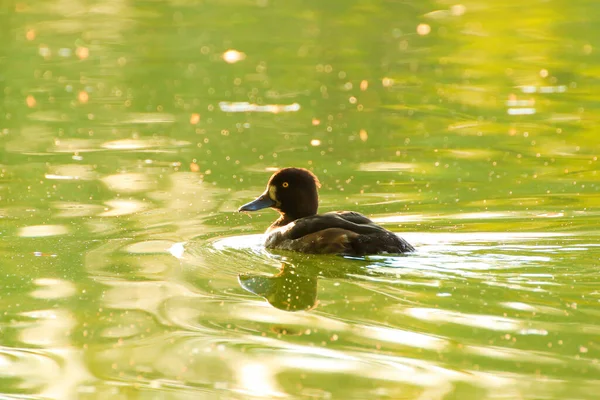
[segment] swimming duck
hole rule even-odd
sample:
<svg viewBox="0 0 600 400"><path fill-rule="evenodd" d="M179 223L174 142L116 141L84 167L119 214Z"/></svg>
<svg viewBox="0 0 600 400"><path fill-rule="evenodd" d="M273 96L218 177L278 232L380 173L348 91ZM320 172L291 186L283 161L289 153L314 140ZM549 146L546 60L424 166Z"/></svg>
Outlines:
<svg viewBox="0 0 600 400"><path fill-rule="evenodd" d="M413 246L395 234L378 225L360 213L349 211L342 211L317 214L319 181L313 173L303 168L284 168L273 174L269 180L265 192L255 200L240 207L238 212L255 211L270 207L279 212L281 216L266 230L265 248L291 250L306 253L327 254L362 255L382 253L402 253L414 251Z"/></svg>

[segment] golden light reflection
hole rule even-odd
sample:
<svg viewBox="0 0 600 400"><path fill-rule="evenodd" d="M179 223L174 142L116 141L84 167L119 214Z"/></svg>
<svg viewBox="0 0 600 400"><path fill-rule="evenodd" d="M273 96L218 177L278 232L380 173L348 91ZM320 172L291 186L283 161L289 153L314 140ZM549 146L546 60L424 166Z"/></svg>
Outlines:
<svg viewBox="0 0 600 400"><path fill-rule="evenodd" d="M246 58L246 54L242 52L232 49L225 51L222 56L223 59L226 63L233 64L243 60Z"/></svg>
<svg viewBox="0 0 600 400"><path fill-rule="evenodd" d="M106 149L117 150L132 150L145 149L155 147L159 145L147 140L129 139L124 139L122 140L117 140L103 143L102 147Z"/></svg>
<svg viewBox="0 0 600 400"><path fill-rule="evenodd" d="M155 113L129 113L127 116L120 120L120 123L125 124L148 124L167 123L171 123L175 122L175 117L173 114L161 113L157 112Z"/></svg>
<svg viewBox="0 0 600 400"><path fill-rule="evenodd" d="M416 29L417 33L418 34L422 36L428 35L431 31L431 28L429 24L421 23L423 24L419 24Z"/></svg>
<svg viewBox="0 0 600 400"><path fill-rule="evenodd" d="M89 100L89 94L85 91L80 91L78 94L78 99L80 103L84 104L88 102Z"/></svg>
<svg viewBox="0 0 600 400"><path fill-rule="evenodd" d="M155 149L152 151L163 152L169 152L168 147L181 147L190 145L190 142L179 140L174 140L166 138L156 137L151 138L129 139L114 140L102 143L100 147L105 149L114 150L146 150Z"/></svg>
<svg viewBox="0 0 600 400"><path fill-rule="evenodd" d="M462 347L464 352L486 357L493 359L505 360L546 364L551 364L555 365L564 363L564 361L559 358L551 356L550 354L539 351L528 351L521 349L514 349L506 347L490 346L474 346L469 345Z"/></svg>
<svg viewBox="0 0 600 400"><path fill-rule="evenodd" d="M162 281L150 281L136 282L118 281L111 277L105 277L97 276L97 280L108 286L102 298L104 306L117 309L127 309L144 310L158 317L159 311L166 301L172 298L191 297L203 297L185 286L176 282ZM116 335L107 331L105 334Z"/></svg>
<svg viewBox="0 0 600 400"><path fill-rule="evenodd" d="M184 255L185 251L185 242L179 242L181 243L176 243L172 245L172 246L168 248L168 252L174 257L178 259L182 259Z"/></svg>
<svg viewBox="0 0 600 400"><path fill-rule="evenodd" d="M29 108L32 108L36 106L37 102L34 96L30 95L29 94L26 98L26 103Z"/></svg>
<svg viewBox="0 0 600 400"><path fill-rule="evenodd" d="M519 330L524 326L524 322L508 318L489 315L482 315L462 313L448 310L425 308L406 308L406 314L418 319L425 320L432 322L442 322L451 323L496 331L514 332Z"/></svg>
<svg viewBox="0 0 600 400"><path fill-rule="evenodd" d="M516 310L532 312L536 312L538 310L533 306L525 303L517 302L503 302L501 304L509 308L515 309Z"/></svg>
<svg viewBox="0 0 600 400"><path fill-rule="evenodd" d="M66 399L79 397L84 390L84 385L97 380L88 370L85 357L82 350L76 348L72 346L67 348L51 349L48 352L61 360L61 366L60 375L50 381L52 382L39 393L40 398L57 399Z"/></svg>
<svg viewBox="0 0 600 400"><path fill-rule="evenodd" d="M394 80L391 78L386 77L382 79L382 86L387 88L388 87L392 87L394 84Z"/></svg>
<svg viewBox="0 0 600 400"><path fill-rule="evenodd" d="M461 4L455 4L450 7L451 14L454 16L461 16L465 14L467 9L467 8L465 5Z"/></svg>
<svg viewBox="0 0 600 400"><path fill-rule="evenodd" d="M265 237L261 234L255 234L253 235L245 235L225 237L220 238L213 243L214 248L223 251L229 248L241 250L242 249L248 249L253 248L257 246L261 246Z"/></svg>
<svg viewBox="0 0 600 400"><path fill-rule="evenodd" d="M39 47L38 52L40 56L46 59L50 59L52 52L48 46L44 44L41 44Z"/></svg>
<svg viewBox="0 0 600 400"><path fill-rule="evenodd" d="M505 307L516 310L522 311L531 312L549 315L555 315L557 316L564 315L564 310L557 307L552 307L545 305L538 305L540 304L533 305L520 302L502 302L498 303ZM522 276L526 274L521 274Z"/></svg>
<svg viewBox="0 0 600 400"><path fill-rule="evenodd" d="M532 115L536 113L536 109L531 107L525 107L523 108L508 108L507 110L507 114L510 115Z"/></svg>
<svg viewBox="0 0 600 400"><path fill-rule="evenodd" d="M166 254L169 252L169 248L173 246L173 242L165 240L148 240L134 243L127 246L121 250L132 254Z"/></svg>
<svg viewBox="0 0 600 400"><path fill-rule="evenodd" d="M29 238L38 237L46 237L63 235L68 234L69 230L66 226L60 225L36 225L32 226L28 226L20 228L17 235L21 237L31 237Z"/></svg>
<svg viewBox="0 0 600 400"><path fill-rule="evenodd" d="M77 57L82 60L87 59L89 56L89 48L85 47L77 47L76 52Z"/></svg>
<svg viewBox="0 0 600 400"><path fill-rule="evenodd" d="M76 293L76 288L73 283L65 280L53 278L38 278L33 282L39 287L32 291L30 295L35 298L42 299L57 299L70 297Z"/></svg>
<svg viewBox="0 0 600 400"><path fill-rule="evenodd" d="M520 215L516 215L511 212L474 212L472 213L465 213L449 215L448 214L447 218L459 220L463 219L467 220L468 219L492 219L521 218L524 216Z"/></svg>
<svg viewBox="0 0 600 400"><path fill-rule="evenodd" d="M45 178L51 180L75 180L79 178L75 176L69 176L50 174L45 174Z"/></svg>
<svg viewBox="0 0 600 400"><path fill-rule="evenodd" d="M100 180L111 190L120 193L134 193L147 191L151 189L155 186L155 182L150 179L146 174L140 173L122 173L113 175L105 176Z"/></svg>
<svg viewBox="0 0 600 400"><path fill-rule="evenodd" d="M450 156L458 158L471 159L480 159L489 158L493 154L491 151L478 149L447 149L442 152L447 152Z"/></svg>
<svg viewBox="0 0 600 400"><path fill-rule="evenodd" d="M543 93L547 94L556 93L565 93L567 90L567 85L547 86L524 85L517 87L524 93Z"/></svg>
<svg viewBox="0 0 600 400"><path fill-rule="evenodd" d="M361 326L363 327L358 328L361 332L362 336L370 338L377 341L381 341L403 345L418 348L438 351L446 348L449 344L447 340L430 335L398 329L383 327Z"/></svg>
<svg viewBox="0 0 600 400"><path fill-rule="evenodd" d="M370 353L347 351L338 351L315 347L299 346L291 346L287 345L285 356L278 362L290 368L327 373L339 373L355 375L375 381L403 382L418 385L424 389L424 393L429 393L429 388L434 388L437 393L443 388L441 396L427 396L419 398L436 399L442 399L446 390L451 388L450 381L467 379L464 373L447 369L430 362L416 358L382 354L375 352Z"/></svg>
<svg viewBox="0 0 600 400"><path fill-rule="evenodd" d="M278 372L278 368L274 369L270 368L266 363L248 362L249 363L244 363L236 369L239 384L242 386L241 391L246 394L255 397L273 398L274 397L287 397L283 391L277 386L276 372Z"/></svg>
<svg viewBox="0 0 600 400"><path fill-rule="evenodd" d="M99 214L100 217L111 217L122 216L136 213L145 209L149 207L147 204L140 201L134 200L128 200L116 199L105 202L106 205L110 207L110 209L108 209L104 212Z"/></svg>
<svg viewBox="0 0 600 400"><path fill-rule="evenodd" d="M312 352L302 353L294 351L289 353L283 363L290 368L299 369L303 369L308 371L317 369L319 372L330 373L351 373L360 368L360 361L355 357L343 357L342 353L338 353L336 358L330 354L316 354Z"/></svg>
<svg viewBox="0 0 600 400"><path fill-rule="evenodd" d="M21 330L19 336L22 342L33 345L46 347L67 345L71 342L68 333L75 327L76 321L72 314L66 310L62 309L48 309L44 310L39 310L24 312L20 315L33 319L37 322Z"/></svg>
<svg viewBox="0 0 600 400"><path fill-rule="evenodd" d="M78 164L66 164L60 165L53 165L48 168L48 173L44 175L46 179L55 180L92 180L97 179L98 175L94 170L94 167L90 165Z"/></svg>
<svg viewBox="0 0 600 400"><path fill-rule="evenodd" d="M62 399L73 398L78 389L83 382L88 382L94 379L88 371L83 358L83 350L75 348L71 340L71 335L78 323L74 315L65 309L48 309L24 312L19 315L35 320L35 324L27 324L19 333L19 340L27 345L43 348L48 360L60 360L60 369L49 363L37 363L30 366L37 376L36 379L28 380L29 384L42 377L47 381L38 395L43 398ZM54 280L42 280L37 283L55 285L59 282ZM27 376L28 372L22 371L19 377ZM11 369L16 366L12 364Z"/></svg>
<svg viewBox="0 0 600 400"><path fill-rule="evenodd" d="M254 300L245 304L245 306L232 309L230 315L241 320L259 321L265 323L290 326L290 327L301 326L322 327L329 330L344 331L351 328L348 324L315 314L308 314L303 312L293 313L283 313L279 310L260 300Z"/></svg>
<svg viewBox="0 0 600 400"><path fill-rule="evenodd" d="M363 171L409 171L414 170L417 168L422 168L417 164L409 163L387 162L371 162L367 163L362 163L358 166L358 170Z"/></svg>
<svg viewBox="0 0 600 400"><path fill-rule="evenodd" d="M365 129L361 129L359 133L359 137L362 142L366 142L368 139L368 133Z"/></svg>
<svg viewBox="0 0 600 400"><path fill-rule="evenodd" d="M94 152L100 150L97 140L89 139L67 138L63 138L59 139L55 139L51 151L57 153L75 153ZM60 116L58 116L56 120L60 120Z"/></svg>
<svg viewBox="0 0 600 400"><path fill-rule="evenodd" d="M287 105L272 104L262 105L254 104L247 102L220 102L219 107L221 111L234 113L241 112L256 112L275 113L273 114L288 112L296 112L300 110L300 104L294 103Z"/></svg>
<svg viewBox="0 0 600 400"><path fill-rule="evenodd" d="M464 15L466 11L466 7L461 4L455 4L457 5L452 5L449 9L445 9L432 11L425 14L424 15L425 18L436 20L441 20L446 19L452 17L456 17Z"/></svg>

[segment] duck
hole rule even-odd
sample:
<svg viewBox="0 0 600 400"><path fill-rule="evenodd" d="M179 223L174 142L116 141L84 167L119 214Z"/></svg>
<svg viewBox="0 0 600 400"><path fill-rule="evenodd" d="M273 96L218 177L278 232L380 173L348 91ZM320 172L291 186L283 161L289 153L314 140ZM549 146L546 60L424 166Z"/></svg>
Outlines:
<svg viewBox="0 0 600 400"><path fill-rule="evenodd" d="M336 211L318 214L319 199L318 190L321 186L317 177L310 171L303 168L290 167L281 169L274 173L268 181L266 189L258 198L240 207L237 212L250 212L270 208L276 210L280 215L278 219L270 225L266 231L264 244L267 249L289 250L309 254L335 254L353 256L360 256L387 253L392 254L406 253L415 251L414 247L398 235L376 224L372 220L357 212L351 211Z"/></svg>

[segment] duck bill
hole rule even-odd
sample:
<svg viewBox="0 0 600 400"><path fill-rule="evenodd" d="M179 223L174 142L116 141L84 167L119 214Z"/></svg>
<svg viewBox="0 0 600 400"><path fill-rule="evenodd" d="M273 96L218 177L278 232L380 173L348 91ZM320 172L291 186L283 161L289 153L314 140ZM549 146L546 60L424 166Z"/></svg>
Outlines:
<svg viewBox="0 0 600 400"><path fill-rule="evenodd" d="M238 212L255 211L270 207L276 204L269 196L267 192L258 198L253 201L246 204L242 206L238 209Z"/></svg>

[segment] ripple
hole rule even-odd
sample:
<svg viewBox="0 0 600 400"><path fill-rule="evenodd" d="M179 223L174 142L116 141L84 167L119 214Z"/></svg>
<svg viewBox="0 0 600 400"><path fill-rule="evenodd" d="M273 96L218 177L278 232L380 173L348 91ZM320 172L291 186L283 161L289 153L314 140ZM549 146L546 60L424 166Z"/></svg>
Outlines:
<svg viewBox="0 0 600 400"><path fill-rule="evenodd" d="M46 351L29 349L15 348L0 346L0 368L2 371L3 393L9 393L38 392L51 382L59 377L61 373L61 360L54 357Z"/></svg>
<svg viewBox="0 0 600 400"><path fill-rule="evenodd" d="M255 234L253 235L244 235L219 238L213 242L214 248L223 251L230 249L242 250L243 249L249 250L255 252L260 252L264 239L264 235L260 234Z"/></svg>
<svg viewBox="0 0 600 400"><path fill-rule="evenodd" d="M103 209L102 205L80 203L74 202L56 202L51 204L53 208L58 211L55 215L58 218L63 218L86 217L96 215L100 213Z"/></svg>
<svg viewBox="0 0 600 400"><path fill-rule="evenodd" d="M383 327L363 327L358 329L363 337L367 337L374 340L387 342L424 349L440 351L447 347L449 343L447 340L430 335L398 329Z"/></svg>
<svg viewBox="0 0 600 400"><path fill-rule="evenodd" d="M35 324L30 325L20 331L19 336L21 341L30 345L47 347L52 346L61 346L69 343L68 332L75 326L76 322L72 314L65 310L60 309L56 310L52 309L36 310L21 313L21 316L35 320Z"/></svg>
<svg viewBox="0 0 600 400"><path fill-rule="evenodd" d="M412 317L437 323L441 322L452 323L491 330L507 332L514 332L520 330L524 325L522 322L510 319L487 315L479 315L469 314L438 309L416 308L408 308L405 312Z"/></svg>
<svg viewBox="0 0 600 400"><path fill-rule="evenodd" d="M271 252L262 247L263 235L242 235L180 242L166 239L120 240L89 253L86 263L93 278L105 286L101 305L112 313L100 335L112 345L96 348L87 354L106 374L105 379L135 379L141 386L195 390L224 390L233 395L276 397L283 393L335 394L343 397L404 396L442 398L467 386L476 392L497 391L519 395L531 392L537 367L553 380L553 390L562 390L566 384L559 379L579 367L588 371L581 376L581 391L594 389L593 375L598 369L587 352L595 351L588 343L598 333L596 324L579 320L581 343L567 343L573 317L565 314L561 304L549 301L547 296L561 281L561 271L548 268L556 260L548 254L563 255L556 236L532 233L487 233L479 234L406 234L418 247L417 253L403 257L383 255L348 259L337 256L316 256ZM243 290L237 283L238 274L255 274L265 279L281 276L289 266L295 275L313 277L318 283L319 307L306 311L286 312L272 306L269 301ZM291 390L286 383L287 376L300 374L324 384ZM330 382L332 376L353 380L351 393ZM464 360L466 366L477 364L481 371L457 368L445 360ZM148 318L167 329L130 322ZM561 338L565 351L547 347L547 343L556 343ZM568 246L574 249L589 248L589 244L575 241ZM122 264L135 270L125 275L115 267ZM518 362L520 373L506 374ZM169 251L178 244L178 258ZM541 384L535 387L540 393L547 388Z"/></svg>
<svg viewBox="0 0 600 400"><path fill-rule="evenodd" d="M165 240L150 240L138 242L128 245L123 248L123 251L133 254L165 254L170 253L169 249L173 246L173 242Z"/></svg>

